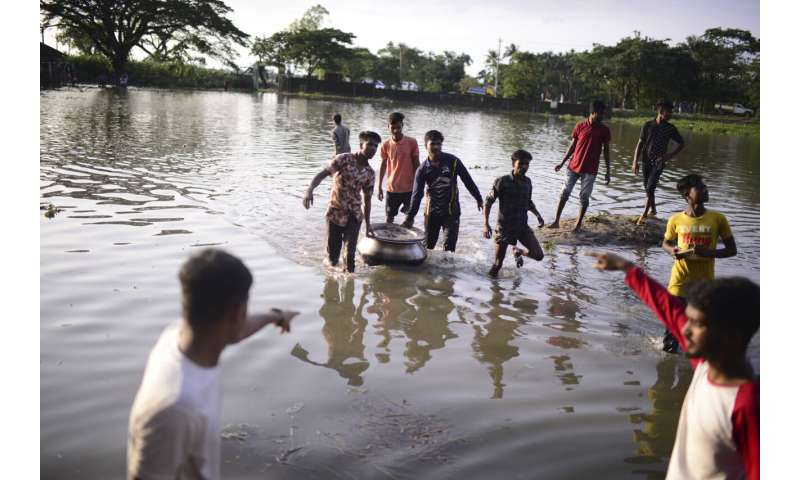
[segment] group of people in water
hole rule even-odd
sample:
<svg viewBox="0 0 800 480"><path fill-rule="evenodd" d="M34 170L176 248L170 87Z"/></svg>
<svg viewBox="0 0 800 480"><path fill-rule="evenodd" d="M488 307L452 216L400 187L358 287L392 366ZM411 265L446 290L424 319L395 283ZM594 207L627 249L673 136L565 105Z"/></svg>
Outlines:
<svg viewBox="0 0 800 480"><path fill-rule="evenodd" d="M661 247L675 259L668 286L664 287L631 262L613 253L591 252L598 270L625 272L625 282L667 328L664 351L685 351L695 371L683 404L667 475L668 479L705 478L759 478L759 381L745 355L750 341L759 328L759 286L746 278L714 278L714 259L737 255L736 243L725 215L706 208L708 189L700 175L690 174L677 181L677 190L686 202L685 210L670 216ZM220 478L220 414L218 361L223 350L272 323L287 332L297 312L277 310L249 316L246 310L253 276L239 258L217 249L206 249L190 257L180 270L183 315L179 324L166 328L151 353L129 418L127 478ZM389 139L382 143L380 135L369 130L359 133L359 151L350 153L349 132L336 113L331 134L337 151L326 168L316 174L302 201L306 209L313 205L315 188L329 175L334 179L326 211L328 263L337 266L344 246L344 270L354 272L356 247L362 221L368 236L374 235L370 222L371 202L376 180L368 161L380 150L381 164L378 182L378 201L385 201L386 223L393 223L400 212L406 215L401 225L412 227L423 197L427 197L424 213L425 244L430 250L436 247L440 233L444 232L444 250L455 252L461 211L457 183L459 178L484 214L484 237L496 239L496 255L489 274L496 277L510 245L518 267L524 256L540 261L545 256L527 220L529 210L537 217L539 228L546 224L532 200L532 183L526 174L533 156L522 148L511 153L512 173L496 178L485 200L459 157L442 151L444 136L437 129L426 132L424 142L427 158L420 163L418 141L403 134L404 114L395 111L388 118ZM561 215L576 183L580 180L580 212L574 229L580 231L603 154L606 184L610 182L610 130L603 123L604 103L594 101L589 116L574 126L571 146L555 170L560 171L569 159L555 219L549 226L558 229ZM656 213L654 193L665 164L682 150L684 141L669 120L673 106L668 102L659 102L656 117L643 126L631 169L638 173L640 164L647 198L639 224ZM500 203L495 231L488 222L493 203ZM668 152L669 141L679 144L675 150Z"/></svg>

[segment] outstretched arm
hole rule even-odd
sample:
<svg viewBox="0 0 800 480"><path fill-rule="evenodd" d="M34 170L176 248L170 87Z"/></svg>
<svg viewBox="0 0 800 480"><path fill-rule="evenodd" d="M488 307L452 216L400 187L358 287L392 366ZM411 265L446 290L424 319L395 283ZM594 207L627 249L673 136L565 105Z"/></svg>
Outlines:
<svg viewBox="0 0 800 480"><path fill-rule="evenodd" d="M595 266L598 270L619 271L626 271L625 282L634 292L655 314L678 340L682 349L686 351L686 341L683 335L683 329L688 320L685 312L686 302L681 298L670 294L665 287L651 278L642 270L634 264L626 259L614 254L606 252L587 252L586 254L597 259Z"/></svg>
<svg viewBox="0 0 800 480"><path fill-rule="evenodd" d="M313 179L307 191L303 200L303 204L306 209L309 209L312 204L313 206L313 192L315 188L319 185L324 178L331 175L331 172L327 169L322 169Z"/></svg>
<svg viewBox="0 0 800 480"><path fill-rule="evenodd" d="M268 312L264 314L249 315L246 319L244 324L241 329L236 340L237 343L254 334L267 325L274 324L281 329L281 333L290 332L290 322L299 312L287 310L272 309Z"/></svg>

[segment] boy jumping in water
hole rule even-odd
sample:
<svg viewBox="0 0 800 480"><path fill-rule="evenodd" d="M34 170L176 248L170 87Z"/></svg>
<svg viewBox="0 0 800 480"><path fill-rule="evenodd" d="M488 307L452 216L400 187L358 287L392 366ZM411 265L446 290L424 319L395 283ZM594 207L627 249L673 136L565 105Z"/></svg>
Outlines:
<svg viewBox="0 0 800 480"><path fill-rule="evenodd" d="M677 190L687 203L686 210L672 215L669 219L661 248L675 258L668 286L670 294L686 298L686 286L693 281L702 280L712 280L714 275L715 258L728 258L738 254L735 241L726 217L721 213L708 209L704 205L709 199L708 190L701 176L691 173L677 182ZM666 330L664 338L664 351L677 353L678 341ZM716 249L720 237L725 245L723 249Z"/></svg>
<svg viewBox="0 0 800 480"><path fill-rule="evenodd" d="M532 186L530 178L526 176L532 156L529 152L519 149L512 154L512 173L496 179L490 192L485 199L484 212L484 235L487 239L491 238L492 231L489 223L489 216L494 201L499 200L499 212L495 234L496 250L495 261L489 272L489 276L496 277L502 265L508 246L512 245L517 267L521 267L523 262L522 258L523 254L540 262L543 258L543 252L533 232L527 223L527 214L529 210L535 214L541 228L545 223L532 200ZM526 253L515 246L518 240L528 249Z"/></svg>

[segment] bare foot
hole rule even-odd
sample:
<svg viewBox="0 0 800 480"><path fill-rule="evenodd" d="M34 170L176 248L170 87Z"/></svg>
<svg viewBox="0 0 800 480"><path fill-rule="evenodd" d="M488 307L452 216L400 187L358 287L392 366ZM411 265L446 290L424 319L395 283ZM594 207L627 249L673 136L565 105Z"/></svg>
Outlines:
<svg viewBox="0 0 800 480"><path fill-rule="evenodd" d="M643 214L642 216L640 216L636 223L637 226L641 226L645 224L647 219Z"/></svg>
<svg viewBox="0 0 800 480"><path fill-rule="evenodd" d="M559 222L558 221L554 221L554 222L547 226L547 228L552 229L556 229L560 228Z"/></svg>
<svg viewBox="0 0 800 480"><path fill-rule="evenodd" d="M513 253L515 260L517 269L523 266L523 256L524 254L522 250L515 247L513 247Z"/></svg>
<svg viewBox="0 0 800 480"><path fill-rule="evenodd" d="M572 230L573 233L577 233L582 231L582 225L578 224L576 224L576 225Z"/></svg>

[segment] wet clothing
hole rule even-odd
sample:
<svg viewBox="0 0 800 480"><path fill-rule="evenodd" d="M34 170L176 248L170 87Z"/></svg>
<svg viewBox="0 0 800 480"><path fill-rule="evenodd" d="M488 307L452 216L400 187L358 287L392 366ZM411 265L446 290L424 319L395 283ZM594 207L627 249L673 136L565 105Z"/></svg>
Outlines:
<svg viewBox="0 0 800 480"><path fill-rule="evenodd" d="M333 266L337 265L339 261L343 244L346 247L344 259L349 272L355 271L355 266L356 248L362 220L358 220L353 214L350 214L345 225L341 226L331 221L327 221L327 251L330 263Z"/></svg>
<svg viewBox="0 0 800 480"><path fill-rule="evenodd" d="M645 161L642 166L643 185L647 193L652 195L656 190L660 177L663 172L663 166L660 166L656 163Z"/></svg>
<svg viewBox="0 0 800 480"><path fill-rule="evenodd" d="M163 478L183 480L206 479L219 479L221 450L219 367L200 367L183 354L178 347L178 324L172 324L164 330L150 353L141 384L135 398L129 419L127 453L127 478Z"/></svg>
<svg viewBox="0 0 800 480"><path fill-rule="evenodd" d="M391 137L384 141L380 148L380 155L383 161L387 162L386 168L387 178L387 192L403 193L412 192L415 172L414 163L419 164L419 147L416 139L404 135L398 143Z"/></svg>
<svg viewBox="0 0 800 480"><path fill-rule="evenodd" d="M368 165L363 168L358 167L355 155L351 153L346 153L334 156L326 170L333 176L333 185L331 189L330 198L326 215L327 220L341 227L346 225L351 213L359 223L363 220L362 204L362 191L365 198L371 197L374 188L375 176L373 169Z"/></svg>
<svg viewBox="0 0 800 480"><path fill-rule="evenodd" d="M681 145L685 142L676 127L667 121L658 122L654 119L644 124L640 133L640 139L643 145L642 151L643 159L642 165L643 183L648 194L654 193L665 165L659 159L666 154L670 139Z"/></svg>
<svg viewBox="0 0 800 480"><path fill-rule="evenodd" d="M478 188L475 184L462 162L456 157L448 153L441 152L439 164L435 167L427 158L420 166L416 172L412 197L412 203L409 214L412 218L418 213L423 194L427 196L426 209L426 215L432 215L446 216L451 215L460 216L460 204L456 176L460 177L462 181L470 193L478 202L482 203L482 198ZM427 184L427 191L424 190Z"/></svg>
<svg viewBox="0 0 800 480"><path fill-rule="evenodd" d="M704 358L693 358L689 360L695 369L693 377L682 406L678 428L666 476L667 480L694 478L716 478L757 480L759 476L760 456L759 436L760 428L760 402L759 383L757 379L738 386L717 385L708 376L709 367ZM682 333L688 319L685 313L686 303L682 298L672 295L661 285L649 277L637 266L626 272L625 282L670 330L680 343L681 347L686 351L686 340Z"/></svg>
<svg viewBox="0 0 800 480"><path fill-rule="evenodd" d="M336 155L343 153L347 153L351 152L351 149L349 141L350 132L349 128L341 124L335 127L331 132L332 139L334 143Z"/></svg>
<svg viewBox="0 0 800 480"><path fill-rule="evenodd" d="M529 177L525 176L518 178L511 173L496 179L490 191L485 200L485 208L490 208L495 201L499 199L499 208L495 238L496 242L514 245L521 236L528 232L532 232L528 226L528 211L534 208L532 200L532 183Z"/></svg>
<svg viewBox="0 0 800 480"><path fill-rule="evenodd" d="M567 168L575 173L582 174L586 173L594 175L598 174L601 153L603 145L608 143L611 139L610 129L606 125L596 121L593 123L586 119L576 124L572 133L572 137L576 142L576 146L571 160Z"/></svg>
<svg viewBox="0 0 800 480"><path fill-rule="evenodd" d="M444 230L444 250L454 252L458 238L460 222L460 216L456 215L448 215L430 214L425 216L425 223L426 245L427 249L434 249L438 241L440 230Z"/></svg>
<svg viewBox="0 0 800 480"><path fill-rule="evenodd" d="M410 207L411 203L412 191L402 193L386 192L386 213L387 217L394 217L398 215L398 210L403 213L407 213Z"/></svg>
<svg viewBox="0 0 800 480"><path fill-rule="evenodd" d="M686 250L695 245L699 245L709 249L715 249L719 239L730 239L733 235L726 217L721 213L712 210L706 209L702 216L696 217L691 217L684 212L676 213L669 218L663 239L674 242L680 250ZM671 294L683 297L685 296L685 288L690 282L698 280L712 280L714 276L715 258L698 257L693 255L687 258L675 260L672 269L668 289Z"/></svg>

